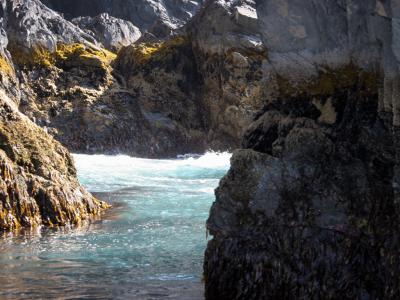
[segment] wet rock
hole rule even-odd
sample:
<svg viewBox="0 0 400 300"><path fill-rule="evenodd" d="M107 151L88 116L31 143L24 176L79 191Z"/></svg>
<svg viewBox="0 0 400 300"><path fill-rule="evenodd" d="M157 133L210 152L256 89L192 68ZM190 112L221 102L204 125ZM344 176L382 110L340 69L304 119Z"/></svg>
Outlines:
<svg viewBox="0 0 400 300"><path fill-rule="evenodd" d="M207 299L289 299L298 297L311 298L322 293L326 299L349 298L367 299L371 296L386 299L395 299L400 291L398 278L394 275L400 264L396 259L398 246L396 237L399 226L398 206L393 187L397 162L395 140L392 134L391 125L377 110L378 94L366 94L357 88L355 92L339 94L331 98L339 115L334 122L321 122L320 115L312 111L310 103L302 102L303 111L290 108L278 103L273 107L269 107L250 127L245 136L244 146L249 149L236 152L233 157L231 169L216 191L217 199L213 205L207 226L214 238L208 245L204 266Z"/></svg>
<svg viewBox="0 0 400 300"><path fill-rule="evenodd" d="M22 226L27 227L42 225L48 225L53 226L79 223L105 210L108 206L95 198L79 185L72 159L67 150L46 133L18 111L16 105L1 91L0 113L0 230L8 230L17 229Z"/></svg>
<svg viewBox="0 0 400 300"><path fill-rule="evenodd" d="M202 79L198 72L196 62L189 39L183 36L179 36L165 42L157 43L141 43L124 48L119 52L114 64L115 70L123 76L127 89L133 91L135 99L141 108L152 131L156 133L158 137L165 135L165 139L157 138L155 145L151 150L154 154L171 156L175 156L180 153L198 153L207 150L206 135L205 109L201 100Z"/></svg>
<svg viewBox="0 0 400 300"><path fill-rule="evenodd" d="M24 74L20 65L13 62L30 63L30 68L34 65L38 68L47 67L56 61L68 64L73 53L59 43L81 42L82 47L96 47L92 42L93 40L72 24L66 21L37 1L25 1L3 1L1 9L2 18L1 25L0 75L1 79L0 99L0 230L13 230L22 227L30 227L42 225L55 226L79 223L101 213L109 206L92 196L78 182L72 158L63 146L19 111L17 106L30 101L22 87L21 78ZM81 58L82 63L92 66L98 64L88 55L81 57L76 54L75 59ZM48 84L49 89L54 89L54 85Z"/></svg>

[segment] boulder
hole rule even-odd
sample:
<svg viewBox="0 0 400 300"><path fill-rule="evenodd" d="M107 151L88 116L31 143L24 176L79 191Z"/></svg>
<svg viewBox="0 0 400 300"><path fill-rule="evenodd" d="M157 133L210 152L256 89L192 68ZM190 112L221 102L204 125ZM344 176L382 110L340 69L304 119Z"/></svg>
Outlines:
<svg viewBox="0 0 400 300"><path fill-rule="evenodd" d="M0 111L0 230L14 230L23 227L31 227L43 225L54 226L61 226L71 224L78 224L85 220L100 214L109 206L92 196L78 183L77 176L72 157L64 147L17 110L17 106L5 93L1 91Z"/></svg>
<svg viewBox="0 0 400 300"><path fill-rule="evenodd" d="M138 28L134 26L131 22L115 18L105 13L104 13L94 17L79 17L72 20L74 24L92 36L103 45L103 47L112 51L117 52L121 47L130 45L137 41L141 37L141 33Z"/></svg>

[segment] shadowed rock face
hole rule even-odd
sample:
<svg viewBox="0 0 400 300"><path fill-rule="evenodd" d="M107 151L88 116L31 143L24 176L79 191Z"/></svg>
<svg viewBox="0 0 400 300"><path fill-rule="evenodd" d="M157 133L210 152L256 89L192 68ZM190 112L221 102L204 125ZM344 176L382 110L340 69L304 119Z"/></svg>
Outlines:
<svg viewBox="0 0 400 300"><path fill-rule="evenodd" d="M254 7L258 18L257 31L268 52L268 59L262 66L266 87L264 105L244 134L242 148L233 154L230 171L220 183L207 225L213 239L209 242L205 256L204 271L207 299L397 299L400 295L398 272L400 268L398 232L399 228L399 171L398 85L397 32L398 6L397 1L352 1L344 3L337 1L291 1L271 0L261 1ZM199 45L204 52L221 51L220 47L205 33ZM209 5L227 11L239 11L225 2L215 1ZM243 22L249 23L254 14L243 8L238 13L246 12ZM222 26L212 25L217 35L225 36ZM214 23L225 24L222 17Z"/></svg>
<svg viewBox="0 0 400 300"><path fill-rule="evenodd" d="M392 134L390 121L377 113L377 94L365 94L356 89L334 95L330 98L337 112L334 122L330 125L321 120L322 115L301 98L290 99L299 103L286 106L284 100L269 108L251 125L244 141L245 150L234 152L231 169L216 191L217 199L211 210L207 226L214 238L208 245L204 267L208 299L284 299L321 297L325 299L352 299L356 298L367 299L372 295L386 299L397 299L399 282L396 274L399 267L397 233L399 228L398 207L393 186L395 180L396 156L395 140Z"/></svg>

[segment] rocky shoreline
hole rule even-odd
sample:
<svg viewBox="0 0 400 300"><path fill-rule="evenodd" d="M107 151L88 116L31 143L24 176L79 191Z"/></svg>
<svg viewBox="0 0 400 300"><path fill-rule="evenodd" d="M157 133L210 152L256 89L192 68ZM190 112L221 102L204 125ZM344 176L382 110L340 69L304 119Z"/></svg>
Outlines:
<svg viewBox="0 0 400 300"><path fill-rule="evenodd" d="M0 123L0 229L11 229L24 226L74 224L108 207L79 186L73 163L66 149L82 153L121 153L143 157L172 157L184 153L200 153L208 150L235 150L231 169L218 187L207 225L212 237L205 254L204 273L207 299L398 299L400 283L396 276L398 268L399 190L400 125L399 92L400 33L399 29L400 5L394 0L311 1L278 0L252 1L127 1L125 10L114 1L93 1L89 6L62 1L40 0L1 0L0 63L1 78Z"/></svg>

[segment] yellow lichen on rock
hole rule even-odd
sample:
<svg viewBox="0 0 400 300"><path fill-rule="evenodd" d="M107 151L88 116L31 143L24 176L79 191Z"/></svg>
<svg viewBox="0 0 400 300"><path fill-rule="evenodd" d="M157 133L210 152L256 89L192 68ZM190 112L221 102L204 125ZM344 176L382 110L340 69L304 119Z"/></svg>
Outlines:
<svg viewBox="0 0 400 300"><path fill-rule="evenodd" d="M133 54L136 62L139 63L144 63L151 59L152 55L158 51L160 47L159 44L141 44L136 47L135 48L136 51Z"/></svg>
<svg viewBox="0 0 400 300"><path fill-rule="evenodd" d="M93 47L77 43L72 44L59 44L54 54L55 59L56 63L64 62L70 65L83 65L104 68L104 69L110 66L111 62L116 58L115 54L107 50Z"/></svg>
<svg viewBox="0 0 400 300"><path fill-rule="evenodd" d="M19 65L30 67L38 66L45 67L49 67L54 65L54 59L50 51L46 49L41 46L37 46L30 49L29 50L16 45L11 44L13 45L9 45L8 49L11 54L13 62Z"/></svg>
<svg viewBox="0 0 400 300"><path fill-rule="evenodd" d="M22 227L31 227L40 225L59 226L70 224L77 224L101 213L110 206L94 197L81 187L76 177L76 171L72 158L64 147L44 131L19 112L13 102L5 97L0 99L0 230L13 230Z"/></svg>
<svg viewBox="0 0 400 300"><path fill-rule="evenodd" d="M60 43L54 52L39 46L34 47L28 50L15 45L8 47L14 62L21 66L30 67L46 67L48 68L56 66L88 66L106 69L110 67L112 61L116 58L115 54L107 50L99 48L93 45L86 45L81 43L65 44Z"/></svg>
<svg viewBox="0 0 400 300"><path fill-rule="evenodd" d="M178 36L164 42L154 43L142 43L138 45L133 45L123 48L120 52L117 60L126 59L128 57L132 58L134 63L137 65L140 65L148 63L152 61L164 59L167 55L175 53L177 48L186 45L189 41L187 37L183 36Z"/></svg>
<svg viewBox="0 0 400 300"><path fill-rule="evenodd" d="M0 56L0 72L3 74L13 77L15 76L14 68L13 67L7 59L1 55Z"/></svg>

